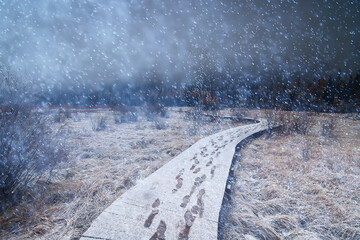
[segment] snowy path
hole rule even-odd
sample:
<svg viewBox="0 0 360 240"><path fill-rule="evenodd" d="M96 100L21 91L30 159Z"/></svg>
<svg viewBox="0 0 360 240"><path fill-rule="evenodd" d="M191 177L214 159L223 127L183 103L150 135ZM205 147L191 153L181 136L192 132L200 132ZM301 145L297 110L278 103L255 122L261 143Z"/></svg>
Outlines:
<svg viewBox="0 0 360 240"><path fill-rule="evenodd" d="M97 218L83 235L81 240L106 239L203 239L208 240L217 239L218 219L228 176L236 145L245 138L267 128L266 120L257 123L230 129L204 138L199 141L122 195Z"/></svg>

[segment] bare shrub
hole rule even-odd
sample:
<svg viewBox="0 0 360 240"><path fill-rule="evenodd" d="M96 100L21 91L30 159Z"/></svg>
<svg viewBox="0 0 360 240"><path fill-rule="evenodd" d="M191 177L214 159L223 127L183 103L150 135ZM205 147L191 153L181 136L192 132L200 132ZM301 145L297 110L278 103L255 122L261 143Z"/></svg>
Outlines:
<svg viewBox="0 0 360 240"><path fill-rule="evenodd" d="M106 127L107 118L104 116L99 116L94 119L95 118L91 118L91 123L93 132L94 131L101 131L105 130L107 126Z"/></svg>
<svg viewBox="0 0 360 240"><path fill-rule="evenodd" d="M24 194L42 178L47 171L51 171L58 162L66 159L66 155L64 149L56 147L57 143L51 136L50 128L47 124L44 116L40 113L36 112L29 106L11 105L2 105L0 112L0 202L1 207L0 211L2 211L7 207L18 203L24 199Z"/></svg>
<svg viewBox="0 0 360 240"><path fill-rule="evenodd" d="M330 118L323 121L321 127L321 132L322 136L327 137L334 137L334 131L336 127L336 119L332 117L330 117Z"/></svg>
<svg viewBox="0 0 360 240"><path fill-rule="evenodd" d="M28 194L31 188L46 174L51 172L58 162L66 159L66 155L62 145L57 140L53 138L47 120L41 112L32 107L33 96L28 91L29 87L15 75L10 73L9 69L5 67L0 67L0 169L0 212L4 211L8 207L19 203L24 200L29 200Z"/></svg>
<svg viewBox="0 0 360 240"><path fill-rule="evenodd" d="M280 125L279 129L282 134L300 134L304 135L309 133L310 128L314 125L314 122L312 118L305 112L278 112L275 116L275 121L279 123Z"/></svg>
<svg viewBox="0 0 360 240"><path fill-rule="evenodd" d="M145 107L144 108L144 112L147 120L149 121L153 121L157 119L157 117L165 117L167 116L167 112L165 107L163 105L159 104L152 104Z"/></svg>
<svg viewBox="0 0 360 240"><path fill-rule="evenodd" d="M137 111L134 107L118 106L114 106L116 107L112 107L114 122L115 124L119 124L129 122L136 122L138 119L138 115Z"/></svg>
<svg viewBox="0 0 360 240"><path fill-rule="evenodd" d="M264 110L265 117L267 121L267 125L270 130L271 130L279 125L278 112L275 110L268 109Z"/></svg>
<svg viewBox="0 0 360 240"><path fill-rule="evenodd" d="M309 133L310 128L314 125L314 121L310 114L306 112L293 112L273 110L265 110L264 113L269 129L278 128L281 134L302 134L304 135Z"/></svg>

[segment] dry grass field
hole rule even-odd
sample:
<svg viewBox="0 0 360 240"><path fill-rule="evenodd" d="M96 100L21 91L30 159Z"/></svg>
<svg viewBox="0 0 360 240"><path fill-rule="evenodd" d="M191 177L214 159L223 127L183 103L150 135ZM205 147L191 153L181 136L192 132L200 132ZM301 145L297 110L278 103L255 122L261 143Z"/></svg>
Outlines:
<svg viewBox="0 0 360 240"><path fill-rule="evenodd" d="M59 113L59 109L52 109L44 113L49 115L54 137L62 140L64 146L56 146L60 148L67 148L69 160L60 164L57 168L52 171L50 180L44 179L38 183L33 191L28 193L30 200L20 205L9 208L0 218L0 239L77 239L90 225L93 220L109 205L126 190L135 185L138 180L143 179L204 136L239 125L229 120L212 119L208 117L203 117L189 108L169 108L163 117L150 115L137 109L130 113L100 108L96 109L68 109Z"/></svg>
<svg viewBox="0 0 360 240"><path fill-rule="evenodd" d="M205 136L245 123L224 119L205 117L191 108L169 108L163 116L155 116L136 110L136 116L126 113L109 109L69 109L62 111L51 109L46 112L55 138L64 144L56 147L67 149L69 160L62 163L46 175L51 178L41 179L33 190L27 193L28 200L19 205L9 208L0 218L0 239L78 239L100 213L125 191L150 174L201 138ZM333 115L322 114L311 116L311 124L306 134L274 131L271 135L265 134L246 146L241 152L241 156L235 165L235 183L231 196L231 206L226 206L227 213L221 225L222 239L360 239L360 192L360 121L339 114ZM268 113L260 111L223 110L206 114L225 116L230 115L256 117L267 117Z"/></svg>
<svg viewBox="0 0 360 240"><path fill-rule="evenodd" d="M240 152L240 157L235 165L235 182L231 196L231 203L221 226L224 239L332 239L360 239L360 121L341 114L321 114L315 116L311 116L312 124L307 134L281 134L274 132L270 137L266 134L250 143ZM329 120L333 126L329 126Z"/></svg>

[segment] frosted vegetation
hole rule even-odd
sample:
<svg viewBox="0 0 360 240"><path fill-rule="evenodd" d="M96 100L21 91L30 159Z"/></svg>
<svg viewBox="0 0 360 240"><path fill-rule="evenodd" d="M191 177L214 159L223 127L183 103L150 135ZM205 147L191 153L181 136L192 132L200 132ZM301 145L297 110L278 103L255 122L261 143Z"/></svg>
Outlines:
<svg viewBox="0 0 360 240"><path fill-rule="evenodd" d="M223 206L221 216L220 233L221 239L270 239L360 239L359 209L357 207L360 195L357 190L360 186L359 175L360 171L359 158L359 122L350 115L332 114L311 114L300 119L300 130L297 123L291 122L257 139L245 146L234 163L234 173L232 179L232 190L228 199ZM282 118L289 119L288 113L276 112ZM293 114L292 118L297 118L297 114Z"/></svg>
<svg viewBox="0 0 360 240"><path fill-rule="evenodd" d="M247 118L264 118L268 120L269 131L243 145L235 157L229 177L230 189L225 195L219 226L219 239L360 239L359 199L360 179L360 61L360 5L358 1L181 1L169 0L115 1L71 0L67 1L0 1L0 239L77 239L103 210L125 191L150 174L201 138L219 131L244 124Z"/></svg>

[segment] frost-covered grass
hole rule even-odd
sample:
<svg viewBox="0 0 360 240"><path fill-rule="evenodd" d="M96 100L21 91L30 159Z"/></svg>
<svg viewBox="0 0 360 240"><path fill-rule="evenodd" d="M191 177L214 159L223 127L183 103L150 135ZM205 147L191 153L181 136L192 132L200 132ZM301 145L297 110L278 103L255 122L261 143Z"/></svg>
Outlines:
<svg viewBox="0 0 360 240"><path fill-rule="evenodd" d="M93 220L108 206L125 191L136 184L139 179L143 179L201 138L214 133L240 124L229 120L213 119L206 117L200 117L201 112L196 112L189 108L175 108L167 109L166 115L160 114L149 119L148 112L143 113L138 109L122 110L97 108L99 109L68 109L64 110L54 109L49 112L49 118L52 122L52 129L57 138L61 138L68 146L69 161L61 163L52 171L50 180L41 178L33 192L28 193L33 195L33 200L29 201L8 209L0 218L0 239L32 239L36 238L49 239L67 239L78 238L90 225ZM107 119L103 128L97 129L101 124L95 121L101 118ZM222 115L226 113L210 112L206 114L217 114ZM189 129L197 129L190 133ZM34 191L37 189L43 189L43 191ZM116 115L120 120L115 119Z"/></svg>
<svg viewBox="0 0 360 240"><path fill-rule="evenodd" d="M98 109L67 109L58 122L59 109L50 110L48 119L52 119L52 127L54 134L68 145L69 162L60 163L51 175L51 179L41 179L32 193L32 200L8 209L4 215L0 216L0 239L65 239L78 238L90 225L93 220L122 193L153 172L202 137L241 124L216 118L200 116L203 112L189 108L168 108L166 116L155 116L150 122L147 115L137 110L114 112L110 109ZM359 161L360 141L360 122L344 116L323 114L314 116L309 116L314 118L312 126L306 134L273 135L270 139L265 135L246 147L242 153L242 160L235 166L236 182L235 190L232 194L233 204L227 221L222 223L225 239L251 239L251 236L286 239L330 238L345 239L356 239L360 223L359 214L360 165ZM265 115L263 111L230 110L232 111L206 112L212 115L244 115L255 118ZM106 127L100 131L93 130L93 121L100 117L106 118ZM116 121L115 116L119 117L121 121Z"/></svg>
<svg viewBox="0 0 360 240"><path fill-rule="evenodd" d="M249 144L241 153L241 157L235 166L235 182L231 197L232 201L225 219L221 224L224 239L360 239L360 148L360 121L352 119L340 114L322 114L311 117L314 124L309 130L307 134L274 134L270 138L265 135Z"/></svg>

